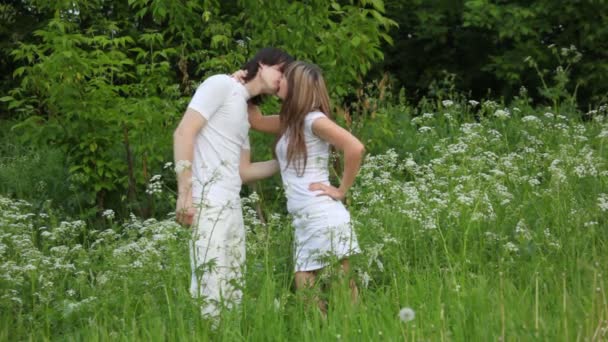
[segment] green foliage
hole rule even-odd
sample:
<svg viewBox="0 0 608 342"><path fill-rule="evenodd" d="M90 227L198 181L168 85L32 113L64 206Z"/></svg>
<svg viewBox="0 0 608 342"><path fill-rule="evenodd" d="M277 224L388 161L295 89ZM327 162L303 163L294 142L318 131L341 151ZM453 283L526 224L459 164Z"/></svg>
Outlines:
<svg viewBox="0 0 608 342"><path fill-rule="evenodd" d="M382 1L351 1L345 4L337 1L314 1L304 2L239 0L248 17L244 29L247 33L245 39L249 40L252 47L267 44L280 46L293 53L297 58L314 62L323 68L326 80L335 98L340 99L353 92L361 83L361 77L368 73L374 62L380 61L384 56L380 49L382 42L391 43L391 39L386 32L397 24L384 16L384 6Z"/></svg>
<svg viewBox="0 0 608 342"><path fill-rule="evenodd" d="M78 191L69 174L65 155L60 149L50 146L44 146L36 147L23 145L9 129L10 124L5 123L0 130L0 157L0 193L15 198L26 200L38 207L50 201L54 206L63 208L73 214L80 214L87 201L84 194Z"/></svg>
<svg viewBox="0 0 608 342"><path fill-rule="evenodd" d="M30 13L44 13L48 19L31 25L32 34L13 43L10 50L14 63L12 74L19 83L0 101L21 122L13 128L23 140L39 146L55 146L66 154L71 179L80 184L80 189L96 202L98 208L106 207L105 198L112 198L112 202L127 200L134 209L148 210L152 204L142 191L152 175L167 161L171 160L171 134L197 84L210 74L231 72L237 69L259 48L269 45L281 47L297 56L315 61L325 67L336 97L346 96L347 90L357 85L374 62L383 57L379 47L382 40L390 39L385 33L395 24L383 16L382 1L363 1L346 5L316 1L308 3L291 2L213 1L131 0L126 3L115 1L54 1L32 0L29 7L21 8L16 16L24 16ZM342 46L344 40L352 41L350 45ZM280 29L268 30L269 25Z"/></svg>
<svg viewBox="0 0 608 342"><path fill-rule="evenodd" d="M136 184L145 184L147 168L161 163L170 150L169 136L163 134L165 128L171 124L176 116L179 92L167 76L169 69L167 59L173 52L169 49L155 51L153 45L148 42L150 54L144 68L138 62L142 59L138 54L131 58L128 53L135 42L131 37L114 37L110 34L90 32L86 34L78 33L74 24L58 19L53 19L46 28L34 32L41 39L39 44L23 44L12 52L16 59L31 64L15 70L15 75L21 77L21 86L12 92L9 107L23 113L24 120L14 128L24 140L40 145L56 145L68 155L70 175L80 182L85 192L97 194L97 204L103 208L103 197L106 192L132 190ZM28 97L18 95L30 93Z"/></svg>
<svg viewBox="0 0 608 342"><path fill-rule="evenodd" d="M266 198L260 194L242 198L247 248L244 296L238 309L222 310L220 324L213 328L213 321L199 314L202 301L189 297L189 230L177 225L171 217L161 220L132 217L122 220L109 209L93 225L61 216L47 205L37 206L0 196L0 319L0 339L7 340L43 339L106 340L145 340L153 336L169 340L301 340L305 341L346 340L497 340L570 340L575 334L581 339L606 338L607 251L608 171L608 110L604 105L587 113L588 120L582 120L580 113L535 106L523 90L509 106L489 100L477 103L462 96L441 100L429 99L414 108L402 99L391 98L383 81L362 89L362 115L350 114L363 123L350 123L361 139L373 145L349 194L348 206L363 253L349 258L360 290L361 303L352 306L345 286L333 281L324 296L329 302L328 318L324 321L293 290L293 229L290 216L284 214L284 204L276 207L277 192ZM408 306L416 312L415 320L406 323L399 320L399 309ZM393 149L374 154L382 145L404 138L398 154ZM450 88L448 79L437 91L447 95ZM323 272L322 281L332 280L335 274ZM258 212L263 210L266 220L262 224ZM392 134L392 139L382 140L382 134Z"/></svg>
<svg viewBox="0 0 608 342"><path fill-rule="evenodd" d="M386 57L383 72L390 69L404 86L418 99L425 95L424 90L445 71L456 75L456 86L462 91L472 91L475 98L485 97L490 90L497 97L512 99L522 84L533 91L533 97L540 100L536 91L542 85L535 72L530 73L524 59L529 56L548 70L555 70L558 64L547 45L562 48L576 47L582 58L569 72L572 83L566 88L570 94L576 92L578 102L583 108L605 102L608 89L605 80L608 76L608 65L606 56L608 29L604 23L608 21L608 5L607 1L558 2L549 0L521 1L495 1L481 0L459 1L430 1L410 0L406 1L386 1L388 16L399 24L399 30L392 31L394 46L386 46L382 49Z"/></svg>

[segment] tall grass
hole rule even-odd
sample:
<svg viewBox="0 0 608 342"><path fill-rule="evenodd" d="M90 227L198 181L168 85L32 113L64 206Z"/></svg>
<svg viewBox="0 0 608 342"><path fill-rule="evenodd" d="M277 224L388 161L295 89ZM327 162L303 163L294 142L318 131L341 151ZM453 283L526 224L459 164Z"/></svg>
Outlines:
<svg viewBox="0 0 608 342"><path fill-rule="evenodd" d="M243 200L248 233L245 295L239 309L223 311L218 327L199 316L199 302L189 296L188 230L175 224L170 217L162 221L131 218L120 222L108 211L95 229L17 200L0 197L0 340L227 340L275 341L362 340L599 340L608 338L607 266L608 262L608 173L607 156L608 122L604 108L591 113L590 120L549 109L536 109L522 105L506 108L490 101L479 103L456 100L414 109L395 105L380 108L354 131L372 148L348 202L363 251L352 260L362 296L359 305L350 304L345 286L333 285L324 294L329 302L328 318L324 319L294 292L290 218L263 200L266 222L257 219L255 194ZM393 130L394 149L378 151L384 140L382 130ZM415 320L403 323L397 314L406 306L416 312ZM321 278L332 279L330 271Z"/></svg>

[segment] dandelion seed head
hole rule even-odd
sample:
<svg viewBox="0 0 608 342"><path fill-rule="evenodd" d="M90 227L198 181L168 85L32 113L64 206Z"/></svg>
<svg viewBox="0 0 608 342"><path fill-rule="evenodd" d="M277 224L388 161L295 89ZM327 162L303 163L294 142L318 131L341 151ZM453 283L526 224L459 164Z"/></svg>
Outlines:
<svg viewBox="0 0 608 342"><path fill-rule="evenodd" d="M410 321L414 320L415 316L415 311L412 309L408 307L403 307L399 312L399 317L402 322L406 323Z"/></svg>

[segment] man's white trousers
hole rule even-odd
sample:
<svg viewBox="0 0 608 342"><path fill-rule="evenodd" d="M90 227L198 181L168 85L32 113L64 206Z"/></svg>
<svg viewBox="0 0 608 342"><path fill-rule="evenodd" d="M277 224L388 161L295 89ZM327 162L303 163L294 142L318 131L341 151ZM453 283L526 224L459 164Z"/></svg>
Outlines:
<svg viewBox="0 0 608 342"><path fill-rule="evenodd" d="M221 207L200 207L194 222L190 250L192 273L190 291L193 297L200 297L204 299L205 304L201 309L203 315L217 318L222 306L229 308L240 302L242 295L242 273L245 261L245 231L240 201Z"/></svg>

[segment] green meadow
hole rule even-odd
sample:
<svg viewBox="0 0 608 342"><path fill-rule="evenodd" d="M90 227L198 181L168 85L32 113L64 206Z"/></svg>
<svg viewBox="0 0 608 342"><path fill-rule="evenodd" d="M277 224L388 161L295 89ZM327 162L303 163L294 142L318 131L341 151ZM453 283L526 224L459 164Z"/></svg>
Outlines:
<svg viewBox="0 0 608 342"><path fill-rule="evenodd" d="M204 303L189 296L190 269L188 251L189 229L176 224L170 214L160 219L142 219L135 215L121 219L111 210L105 210L95 222L67 217L50 206L0 197L0 308L0 340L105 340L252 341L387 340L391 341L602 340L608 337L607 267L608 263L608 181L607 156L608 123L605 106L581 115L530 106L522 99L507 108L492 101L479 102L464 99L425 103L415 108L396 103L379 105L373 116L350 127L369 147L365 162L347 201L363 252L352 258L354 276L360 289L360 302L352 305L347 289L331 270L323 273L317 290L330 306L326 319L294 292L291 219L285 214L280 189L263 196L250 190L242 199L247 228L247 260L243 300L238 308L223 311L219 323L202 318L198 307ZM149 191L160 201L174 195L158 176ZM5 175L36 153L2 160L0 171ZM414 311L416 317L404 322L398 313L406 307ZM390 139L394 147L378 150Z"/></svg>

